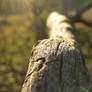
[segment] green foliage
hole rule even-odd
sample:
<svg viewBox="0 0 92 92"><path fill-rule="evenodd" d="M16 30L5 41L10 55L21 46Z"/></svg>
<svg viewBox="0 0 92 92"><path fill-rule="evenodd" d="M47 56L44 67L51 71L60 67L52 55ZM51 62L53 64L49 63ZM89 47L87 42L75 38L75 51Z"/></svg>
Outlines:
<svg viewBox="0 0 92 92"><path fill-rule="evenodd" d="M82 86L78 86L75 88L75 92L90 92L89 89L89 88Z"/></svg>
<svg viewBox="0 0 92 92"><path fill-rule="evenodd" d="M87 3L90 2L91 2L91 0L83 0L85 5Z"/></svg>

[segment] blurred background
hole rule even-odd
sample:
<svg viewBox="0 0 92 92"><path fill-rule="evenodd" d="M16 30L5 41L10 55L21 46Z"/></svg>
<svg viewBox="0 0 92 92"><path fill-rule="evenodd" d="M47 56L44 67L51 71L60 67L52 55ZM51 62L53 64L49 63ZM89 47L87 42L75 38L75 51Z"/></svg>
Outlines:
<svg viewBox="0 0 92 92"><path fill-rule="evenodd" d="M70 15L75 13L77 9L79 9L88 4L91 0L0 0L0 92L20 92L28 66L29 60L31 53L31 49L33 45L38 40L44 39L48 38L48 30L45 24L46 23L46 19L48 15L51 11L58 11L62 13L65 13ZM92 80L92 77L92 34L92 28L80 23L76 23L75 26L77 30L76 29L75 33L77 36L81 45L82 50L86 60L86 64L88 68L89 73ZM84 18L89 21L92 21L92 9L90 9L85 13L83 14L83 18Z"/></svg>

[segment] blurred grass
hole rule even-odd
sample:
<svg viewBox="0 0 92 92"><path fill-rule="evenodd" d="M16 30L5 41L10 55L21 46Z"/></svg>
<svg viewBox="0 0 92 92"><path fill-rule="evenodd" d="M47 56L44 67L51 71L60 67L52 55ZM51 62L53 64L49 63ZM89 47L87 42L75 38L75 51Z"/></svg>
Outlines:
<svg viewBox="0 0 92 92"><path fill-rule="evenodd" d="M33 44L36 40L34 39L36 38L35 35L35 31L31 29L30 20L31 22L30 16L9 16L4 18L0 17L0 76L1 74L0 79L0 85L1 87L0 92L8 92L9 89L9 92L19 92L24 79L25 73L27 69L28 64L31 51L31 48Z"/></svg>
<svg viewBox="0 0 92 92"><path fill-rule="evenodd" d="M21 87L23 83L23 82L26 72L28 66L29 58L31 53L31 49L33 45L36 41L36 40L41 38L44 35L44 38L46 34L42 34L41 33L40 29L34 28L32 27L37 27L33 25L32 22L30 15L25 15L21 16L17 15L16 16L0 17L0 88L0 92L20 92ZM79 39L83 52L87 62L87 66L89 70L91 77L92 78L92 44L92 28L90 28L82 24L77 23L76 26L77 31L75 31L78 39ZM84 17L88 20L91 20L92 12L91 10L84 15L82 16ZM40 14L38 18L41 17L41 21L45 22L46 16L42 14ZM46 31L44 26L44 30L41 31ZM37 35L39 35L38 39L37 36ZM90 17L85 17L88 16ZM42 32L44 33L46 32ZM38 23L39 25L39 22Z"/></svg>

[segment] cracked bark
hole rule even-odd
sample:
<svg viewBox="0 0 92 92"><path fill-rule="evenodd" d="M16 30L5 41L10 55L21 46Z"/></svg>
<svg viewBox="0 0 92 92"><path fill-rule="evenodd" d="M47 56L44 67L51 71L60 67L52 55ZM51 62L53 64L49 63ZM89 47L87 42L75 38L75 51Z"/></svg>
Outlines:
<svg viewBox="0 0 92 92"><path fill-rule="evenodd" d="M65 27L64 26L65 33L62 38L60 35L57 36L57 33L51 32L55 35L54 37L58 37L58 39L45 39L41 41L34 47L33 46L32 52L32 56L31 56L29 65L28 69L23 86L21 92L92 92L91 89L90 81L88 80L89 76L87 74L87 70L86 72L85 70L85 62L81 53L79 44L78 43L75 39L74 36L70 36L74 34L70 31L72 31L75 29L67 28L72 24L68 24L70 23L66 21L64 24L69 25ZM54 30L57 32L60 32L64 29L61 27L59 26L64 22L60 21L59 20L59 24L56 26L51 26L56 28L61 28L57 31L58 30ZM66 35L69 35L67 39L63 37L67 37L68 36ZM86 73L86 75L85 76L85 71ZM53 35L51 36L53 37Z"/></svg>

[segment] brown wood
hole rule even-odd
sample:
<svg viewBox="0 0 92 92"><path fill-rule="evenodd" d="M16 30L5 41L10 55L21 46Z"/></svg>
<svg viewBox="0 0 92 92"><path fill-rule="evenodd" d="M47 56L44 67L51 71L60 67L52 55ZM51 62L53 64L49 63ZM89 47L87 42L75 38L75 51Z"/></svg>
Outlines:
<svg viewBox="0 0 92 92"><path fill-rule="evenodd" d="M69 19L64 16L59 14L56 12L54 12L48 17L47 24L50 28L50 35L49 39L45 39L40 41L33 47L29 65L28 69L23 86L21 92L92 92L91 89L91 83L88 75L86 70L85 62L83 59L82 53L81 53L79 44L78 43L76 40L75 35L71 32L75 30L74 29L69 20ZM53 16L53 20L51 19Z"/></svg>

